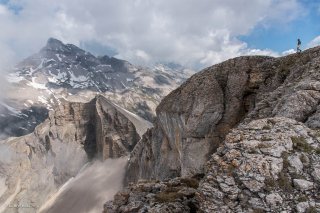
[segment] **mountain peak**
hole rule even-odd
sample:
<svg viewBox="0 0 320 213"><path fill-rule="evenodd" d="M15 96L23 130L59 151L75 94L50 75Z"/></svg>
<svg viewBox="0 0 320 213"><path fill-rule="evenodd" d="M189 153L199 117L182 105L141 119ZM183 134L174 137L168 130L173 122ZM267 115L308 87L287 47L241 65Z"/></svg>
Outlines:
<svg viewBox="0 0 320 213"><path fill-rule="evenodd" d="M53 38L49 38L47 42L46 47L52 47L50 48L54 47L52 48L60 47L64 46L63 42L60 41L60 40Z"/></svg>
<svg viewBox="0 0 320 213"><path fill-rule="evenodd" d="M46 46L43 47L41 51L43 52L47 52L64 53L72 53L77 54L75 53L81 54L85 54L86 52L80 48L72 44L65 44L61 41L55 38L49 38L47 42Z"/></svg>

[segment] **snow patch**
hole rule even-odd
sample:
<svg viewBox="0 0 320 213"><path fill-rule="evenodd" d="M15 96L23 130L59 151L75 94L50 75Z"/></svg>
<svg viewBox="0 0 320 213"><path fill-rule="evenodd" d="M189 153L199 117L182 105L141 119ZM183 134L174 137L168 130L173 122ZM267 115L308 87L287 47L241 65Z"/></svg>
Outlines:
<svg viewBox="0 0 320 213"><path fill-rule="evenodd" d="M84 82L88 80L88 78L87 77L82 75L76 76L75 76L73 72L70 72L71 78L70 80L73 81L80 82Z"/></svg>
<svg viewBox="0 0 320 213"><path fill-rule="evenodd" d="M10 74L6 76L6 80L10 83L18 83L23 80L25 80L25 78L20 76L19 77L17 73L13 73L11 74Z"/></svg>
<svg viewBox="0 0 320 213"><path fill-rule="evenodd" d="M60 56L60 54L55 54L59 61L63 61L62 60Z"/></svg>
<svg viewBox="0 0 320 213"><path fill-rule="evenodd" d="M45 90L48 88L44 85L46 84L42 84L35 82L36 77L32 77L32 81L30 83L30 81L26 84L32 87L37 89L41 89Z"/></svg>

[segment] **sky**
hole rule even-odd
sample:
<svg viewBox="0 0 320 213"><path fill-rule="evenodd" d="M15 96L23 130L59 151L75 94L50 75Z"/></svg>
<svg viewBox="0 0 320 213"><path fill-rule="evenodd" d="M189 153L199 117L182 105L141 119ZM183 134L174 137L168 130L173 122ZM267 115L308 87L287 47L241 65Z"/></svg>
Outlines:
<svg viewBox="0 0 320 213"><path fill-rule="evenodd" d="M160 0L44 0L0 0L0 68L2 69L40 50L46 43L47 39L51 37L56 38L66 43L72 43L98 55L106 54L130 61L132 63L142 65L149 65L159 62L174 62L195 69L200 69L240 55L264 55L279 56L294 52L297 38L301 38L303 50L320 44L320 0Z"/></svg>

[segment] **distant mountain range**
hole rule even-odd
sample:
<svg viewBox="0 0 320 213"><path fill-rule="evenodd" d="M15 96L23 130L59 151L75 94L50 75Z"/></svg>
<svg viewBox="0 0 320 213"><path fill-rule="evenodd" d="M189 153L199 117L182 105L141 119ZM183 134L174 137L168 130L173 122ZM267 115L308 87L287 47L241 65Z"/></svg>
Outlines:
<svg viewBox="0 0 320 213"><path fill-rule="evenodd" d="M22 135L31 132L37 124L47 117L48 111L52 109L54 105L60 104L62 99L72 101L86 102L92 99L96 94L102 94L115 103L135 113L148 120L152 120L156 107L162 98L192 75L193 71L173 63L163 64L158 64L150 68L134 65L126 61L105 55L97 57L90 53L72 44L65 44L55 38L50 38L45 46L37 53L29 57L17 64L7 77L10 86L8 94L4 102L0 104L0 131L8 135Z"/></svg>

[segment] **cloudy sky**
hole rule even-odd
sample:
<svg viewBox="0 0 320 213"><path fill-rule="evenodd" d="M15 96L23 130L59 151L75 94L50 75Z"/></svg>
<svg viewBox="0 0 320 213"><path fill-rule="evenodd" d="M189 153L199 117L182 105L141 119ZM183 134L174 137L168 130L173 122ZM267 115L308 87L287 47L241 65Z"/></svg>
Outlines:
<svg viewBox="0 0 320 213"><path fill-rule="evenodd" d="M61 40L66 43L72 43L85 48L97 54L107 54L116 56L137 64L151 64L157 62L176 62L190 67L201 68L235 56L253 54L265 54L278 56L284 53L292 52L298 37L302 39L303 49L320 44L320 0L314 0L89 0L0 0L0 66L6 66L36 52L44 45L50 36Z"/></svg>

